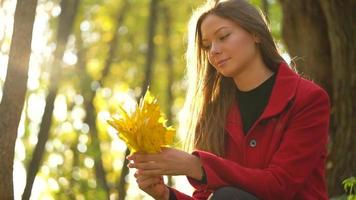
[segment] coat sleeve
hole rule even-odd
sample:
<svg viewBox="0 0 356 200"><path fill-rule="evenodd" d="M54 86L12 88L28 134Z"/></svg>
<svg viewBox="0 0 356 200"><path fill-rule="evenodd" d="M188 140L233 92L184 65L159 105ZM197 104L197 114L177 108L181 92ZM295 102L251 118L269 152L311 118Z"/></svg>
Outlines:
<svg viewBox="0 0 356 200"><path fill-rule="evenodd" d="M198 189L194 191L193 196L193 197L187 195L173 188L169 188L171 193L172 191L174 194L174 198L170 198L169 200L204 200L208 199L208 198L211 193L211 191L205 190L200 190Z"/></svg>
<svg viewBox="0 0 356 200"><path fill-rule="evenodd" d="M210 189L215 190L222 186L237 186L255 195L256 197L267 200L284 199L291 199L302 186L306 179L316 167L325 167L320 165L321 160L325 160L329 125L329 99L327 93L323 90L319 88L308 91L309 95L304 95L299 101L294 113L284 134L284 137L279 148L276 152L267 168L261 169L255 169L244 167L237 163L217 156L208 152L196 150L192 153L198 156L201 160L207 176L207 184L201 184L188 177L189 182L197 189L204 190Z"/></svg>

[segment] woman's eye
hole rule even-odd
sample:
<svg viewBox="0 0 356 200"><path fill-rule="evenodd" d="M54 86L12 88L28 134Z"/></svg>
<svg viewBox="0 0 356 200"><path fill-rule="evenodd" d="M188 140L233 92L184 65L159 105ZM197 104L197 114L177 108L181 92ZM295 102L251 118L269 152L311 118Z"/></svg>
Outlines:
<svg viewBox="0 0 356 200"><path fill-rule="evenodd" d="M223 40L227 38L230 34L226 34L221 37L220 36L220 40Z"/></svg>

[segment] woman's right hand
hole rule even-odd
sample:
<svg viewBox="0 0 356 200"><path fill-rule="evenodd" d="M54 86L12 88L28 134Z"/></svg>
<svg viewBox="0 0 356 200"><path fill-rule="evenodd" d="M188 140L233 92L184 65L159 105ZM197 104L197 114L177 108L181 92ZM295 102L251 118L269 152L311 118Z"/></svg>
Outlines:
<svg viewBox="0 0 356 200"><path fill-rule="evenodd" d="M139 188L157 200L168 200L169 198L169 191L168 187L164 184L163 177L164 176L154 176L140 175L140 173L138 169L134 175L138 184Z"/></svg>

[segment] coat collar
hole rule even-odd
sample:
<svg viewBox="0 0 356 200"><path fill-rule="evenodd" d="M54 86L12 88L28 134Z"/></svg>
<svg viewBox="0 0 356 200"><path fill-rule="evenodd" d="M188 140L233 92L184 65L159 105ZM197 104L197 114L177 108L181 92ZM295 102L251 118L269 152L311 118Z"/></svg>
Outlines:
<svg viewBox="0 0 356 200"><path fill-rule="evenodd" d="M297 86L301 77L293 71L285 62L281 62L276 73L276 79L267 105L261 116L260 115L259 120L265 119L276 115L283 111L283 110L291 100L292 100L296 93ZM239 109L235 101L234 102L227 117L227 122L237 123L241 123Z"/></svg>
<svg viewBox="0 0 356 200"><path fill-rule="evenodd" d="M300 76L291 69L290 68L285 62L282 62L279 67L276 78L275 84L273 87L271 95L267 105L266 108L262 114L261 119L269 118L270 117L276 115L282 111L286 106L293 98L295 96L298 84L300 80Z"/></svg>

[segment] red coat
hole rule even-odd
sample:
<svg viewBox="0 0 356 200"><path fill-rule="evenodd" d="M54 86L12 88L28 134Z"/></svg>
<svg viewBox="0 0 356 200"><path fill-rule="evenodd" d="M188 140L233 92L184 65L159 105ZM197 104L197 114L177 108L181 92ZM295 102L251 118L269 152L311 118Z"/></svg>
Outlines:
<svg viewBox="0 0 356 200"><path fill-rule="evenodd" d="M325 164L327 153L330 107L328 95L325 91L315 84L302 78L289 68L286 63L282 63L279 67L269 102L264 111L246 135L244 135L238 105L233 104L226 120L227 142L225 157L219 157L209 152L196 150L192 153L201 158L207 177L207 184L200 184L193 179L187 178L195 189L192 198L174 189L173 190L178 200L205 199L215 190L223 186L234 186L244 189L262 200L321 200L328 199L326 187L325 172Z"/></svg>

